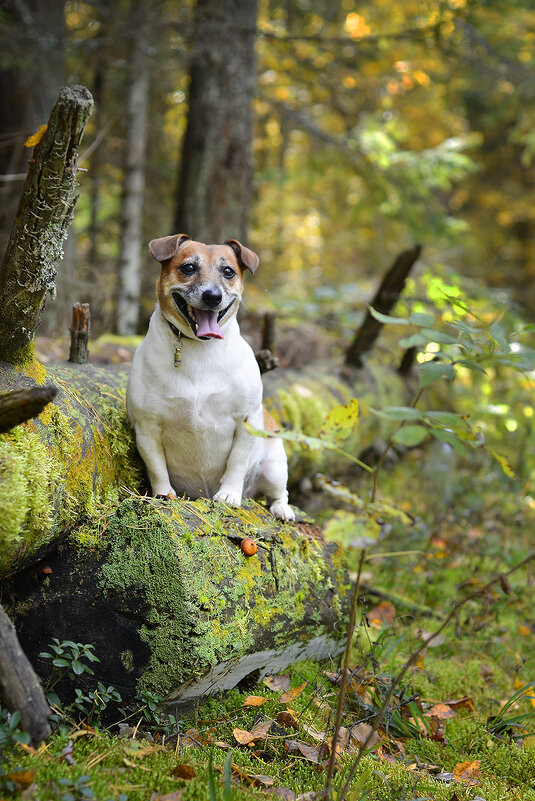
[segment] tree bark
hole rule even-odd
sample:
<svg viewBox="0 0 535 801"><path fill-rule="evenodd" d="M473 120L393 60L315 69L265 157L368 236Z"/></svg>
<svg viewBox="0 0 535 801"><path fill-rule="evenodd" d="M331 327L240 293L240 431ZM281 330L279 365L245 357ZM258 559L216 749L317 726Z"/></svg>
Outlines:
<svg viewBox="0 0 535 801"><path fill-rule="evenodd" d="M92 97L84 86L63 87L49 120L48 127L41 140L35 147L12 232L0 271L0 359L16 364L26 361L31 353L35 331L47 292L53 289L58 264L63 255L63 242L73 215L75 204L77 149L92 107Z"/></svg>
<svg viewBox="0 0 535 801"><path fill-rule="evenodd" d="M51 712L36 674L21 647L12 623L0 604L0 697L10 712L19 711L21 729L28 732L34 745L39 745L50 733L50 727L48 722Z"/></svg>
<svg viewBox="0 0 535 801"><path fill-rule="evenodd" d="M46 385L17 390L0 394L0 433L5 433L24 422L39 415L47 404L51 402L57 393L57 388L52 385Z"/></svg>
<svg viewBox="0 0 535 801"><path fill-rule="evenodd" d="M407 278L414 264L420 256L422 246L416 246L400 254L384 277L378 290L370 304L372 308L383 314L388 315L397 302L403 290ZM346 352L346 364L359 368L363 365L363 356L371 350L384 324L379 321L368 311L362 324L357 332L353 341Z"/></svg>
<svg viewBox="0 0 535 801"><path fill-rule="evenodd" d="M141 275L143 227L143 206L145 183L145 170L147 139L150 77L148 47L146 40L144 12L146 5L145 0L133 4L132 17L132 41L131 58L129 67L127 116L126 161L124 177L120 252L118 268L118 290L116 316L117 333L123 336L136 335L138 331L141 284Z"/></svg>
<svg viewBox="0 0 535 801"><path fill-rule="evenodd" d="M220 242L230 237L247 239L247 222L251 183L251 148L253 119L252 102L255 85L255 41L257 0L197 0L192 41L193 50L190 72L189 107L187 127L182 149L174 231L188 233L192 238L210 242Z"/></svg>

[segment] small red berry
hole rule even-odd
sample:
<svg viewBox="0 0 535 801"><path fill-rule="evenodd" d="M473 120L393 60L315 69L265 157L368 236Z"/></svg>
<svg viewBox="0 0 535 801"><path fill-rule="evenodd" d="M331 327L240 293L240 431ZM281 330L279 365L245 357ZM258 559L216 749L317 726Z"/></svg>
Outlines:
<svg viewBox="0 0 535 801"><path fill-rule="evenodd" d="M241 549L245 556L250 556L254 555L257 551L257 544L253 539L249 538L244 538L241 542Z"/></svg>

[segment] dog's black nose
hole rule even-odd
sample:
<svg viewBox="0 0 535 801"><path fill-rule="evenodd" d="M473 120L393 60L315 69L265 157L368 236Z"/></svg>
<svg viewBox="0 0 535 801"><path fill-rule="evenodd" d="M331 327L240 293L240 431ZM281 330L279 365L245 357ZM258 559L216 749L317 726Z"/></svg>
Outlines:
<svg viewBox="0 0 535 801"><path fill-rule="evenodd" d="M215 309L221 302L222 298L222 294L220 290L216 287L210 287L205 290L202 294L202 300L204 304L210 308Z"/></svg>

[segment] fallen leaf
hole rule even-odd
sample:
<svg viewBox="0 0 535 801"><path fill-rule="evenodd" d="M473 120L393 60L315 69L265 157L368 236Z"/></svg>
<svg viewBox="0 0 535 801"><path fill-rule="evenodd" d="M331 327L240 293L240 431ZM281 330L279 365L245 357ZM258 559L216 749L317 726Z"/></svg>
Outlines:
<svg viewBox="0 0 535 801"><path fill-rule="evenodd" d="M264 677L263 682L270 690L283 692L289 689L290 685L290 677L286 675L269 675Z"/></svg>
<svg viewBox="0 0 535 801"><path fill-rule="evenodd" d="M303 729L311 736L316 740L320 742L325 742L327 739L327 732L323 731L316 731L313 727L306 725L308 724L303 724Z"/></svg>
<svg viewBox="0 0 535 801"><path fill-rule="evenodd" d="M480 666L480 674L483 679L488 682L493 678L493 673L492 669L488 664L482 663Z"/></svg>
<svg viewBox="0 0 535 801"><path fill-rule="evenodd" d="M264 697L260 696L247 696L243 703L243 706L248 706L257 707L263 705L268 699Z"/></svg>
<svg viewBox="0 0 535 801"><path fill-rule="evenodd" d="M184 788L177 791L175 791L162 795L156 793L152 795L150 801L181 801L184 793Z"/></svg>
<svg viewBox="0 0 535 801"><path fill-rule="evenodd" d="M533 632L529 626L522 624L521 624L518 629L518 633L522 636L531 636Z"/></svg>
<svg viewBox="0 0 535 801"><path fill-rule="evenodd" d="M456 714L449 704L442 703L438 703L431 707L428 711L424 712L424 716L429 717L435 717L440 720L444 720L452 718L456 716Z"/></svg>
<svg viewBox="0 0 535 801"><path fill-rule="evenodd" d="M358 744L364 744L369 736L369 740L367 743L366 748L372 748L383 740L377 732L372 730L372 726L365 723L359 723L354 725L350 729L350 733L351 739L355 739Z"/></svg>
<svg viewBox="0 0 535 801"><path fill-rule="evenodd" d="M233 730L233 735L240 745L248 745L253 744L258 740L265 739L273 722L268 720L255 724L251 731L243 730L237 728Z"/></svg>
<svg viewBox="0 0 535 801"><path fill-rule="evenodd" d="M304 690L308 683L309 682L305 682L294 689L289 689L280 696L280 702L284 704L290 703L300 696Z"/></svg>
<svg viewBox="0 0 535 801"><path fill-rule="evenodd" d="M326 756L328 749L327 744L321 744L317 746L310 746L295 740L285 740L285 747L288 754L300 754L308 760L316 764L320 764Z"/></svg>
<svg viewBox="0 0 535 801"><path fill-rule="evenodd" d="M374 627L379 628L385 623L392 626L396 619L396 610L394 606L390 601L384 600L370 610L367 615L370 622Z"/></svg>
<svg viewBox="0 0 535 801"><path fill-rule="evenodd" d="M44 124L39 127L39 128L35 133L28 137L24 144L25 147L28 148L34 147L39 144L43 137L46 131L48 126Z"/></svg>
<svg viewBox="0 0 535 801"><path fill-rule="evenodd" d="M231 749L232 747L231 745L223 741L214 741L213 745L222 749L227 750Z"/></svg>
<svg viewBox="0 0 535 801"><path fill-rule="evenodd" d="M274 721L281 726L288 728L299 729L299 723L297 718L297 714L292 709L288 709L282 711L278 713Z"/></svg>
<svg viewBox="0 0 535 801"><path fill-rule="evenodd" d="M196 776L196 772L190 765L184 764L177 764L171 773L177 778L185 780L190 780Z"/></svg>
<svg viewBox="0 0 535 801"><path fill-rule="evenodd" d="M24 786L28 786L32 784L36 774L36 770L23 770L19 771L16 771L7 775L7 779L19 785Z"/></svg>
<svg viewBox="0 0 535 801"><path fill-rule="evenodd" d="M186 749L198 747L208 741L204 739L202 734L198 730L194 729L191 729L183 734L179 734L180 742L180 746L183 750Z"/></svg>
<svg viewBox="0 0 535 801"><path fill-rule="evenodd" d="M275 796L275 797L283 799L283 801L295 801L296 797L294 792L289 788L271 788L271 795Z"/></svg>
<svg viewBox="0 0 535 801"><path fill-rule="evenodd" d="M475 709L472 698L469 696L465 696L458 699L453 699L442 702L454 710L461 709L467 709L470 711L475 713Z"/></svg>
<svg viewBox="0 0 535 801"><path fill-rule="evenodd" d="M61 756L67 763L71 766L75 764L74 757L73 759L74 748L72 740L69 740L66 746L62 749Z"/></svg>
<svg viewBox="0 0 535 801"><path fill-rule="evenodd" d="M467 783L470 785L475 785L479 783L479 779L481 760L476 760L472 761L465 761L454 766L453 771L455 779L459 782Z"/></svg>
<svg viewBox="0 0 535 801"><path fill-rule="evenodd" d="M436 780L446 783L451 783L455 778L454 774L451 772L442 772L444 773L440 773L435 776Z"/></svg>
<svg viewBox="0 0 535 801"><path fill-rule="evenodd" d="M254 774L245 772L241 768L234 764L231 767L233 776L246 783L258 787L271 787L275 780L269 776L261 774Z"/></svg>
<svg viewBox="0 0 535 801"><path fill-rule="evenodd" d="M431 648L440 646L448 640L444 634L436 634L432 633L420 628L415 630L415 635L424 641L430 640L426 642L426 646Z"/></svg>

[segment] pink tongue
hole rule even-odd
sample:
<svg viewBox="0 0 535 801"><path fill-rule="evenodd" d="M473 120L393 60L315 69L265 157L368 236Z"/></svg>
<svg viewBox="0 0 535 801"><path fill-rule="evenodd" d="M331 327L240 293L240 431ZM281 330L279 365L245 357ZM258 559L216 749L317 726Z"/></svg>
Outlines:
<svg viewBox="0 0 535 801"><path fill-rule="evenodd" d="M223 334L217 322L217 312L215 311L195 308L194 311L198 326L197 333L197 337L208 337L212 338L223 339Z"/></svg>

